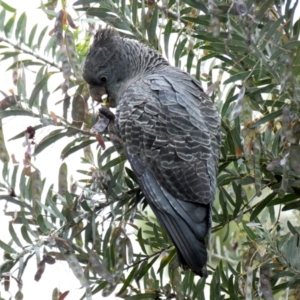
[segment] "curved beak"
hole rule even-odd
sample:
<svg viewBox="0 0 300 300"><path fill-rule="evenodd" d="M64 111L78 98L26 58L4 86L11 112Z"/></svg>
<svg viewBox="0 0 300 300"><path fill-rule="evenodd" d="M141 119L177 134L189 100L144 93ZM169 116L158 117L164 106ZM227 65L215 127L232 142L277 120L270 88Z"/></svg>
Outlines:
<svg viewBox="0 0 300 300"><path fill-rule="evenodd" d="M102 103L103 101L102 97L107 94L107 91L105 87L100 87L89 85L89 91L91 96L93 100L98 102Z"/></svg>

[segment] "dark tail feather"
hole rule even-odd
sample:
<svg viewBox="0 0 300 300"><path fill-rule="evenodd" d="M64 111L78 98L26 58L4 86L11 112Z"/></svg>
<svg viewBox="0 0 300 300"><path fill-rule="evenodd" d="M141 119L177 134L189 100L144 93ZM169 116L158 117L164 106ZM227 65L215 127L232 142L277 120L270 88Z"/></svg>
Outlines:
<svg viewBox="0 0 300 300"><path fill-rule="evenodd" d="M209 205L180 201L175 198L162 187L157 182L149 171L147 171L140 177L140 185L150 206L160 222L166 230L173 242L177 250L179 263L184 269L189 268L198 275L207 277L206 263L207 261L207 252L205 242L205 238L209 230L210 216L209 218L210 210Z"/></svg>

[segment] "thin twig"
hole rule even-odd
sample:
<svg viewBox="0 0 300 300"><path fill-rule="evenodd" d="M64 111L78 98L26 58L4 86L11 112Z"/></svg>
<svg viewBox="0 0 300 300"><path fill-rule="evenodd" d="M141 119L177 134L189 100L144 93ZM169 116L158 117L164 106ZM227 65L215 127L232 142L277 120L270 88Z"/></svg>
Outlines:
<svg viewBox="0 0 300 300"><path fill-rule="evenodd" d="M154 256L159 255L165 251L171 248L172 247L171 245L166 248L164 248L159 251L155 252L150 255L149 255L146 257L138 261L133 263L134 264L129 265L125 268L123 269L125 270L129 269L149 259Z"/></svg>
<svg viewBox="0 0 300 300"><path fill-rule="evenodd" d="M174 12L170 10L166 7L161 6L157 5L157 8L163 13L170 19L178 21L176 20L180 19L181 22L185 25L189 24L188 23L187 21L183 20L182 20L181 16L179 19L177 13Z"/></svg>
<svg viewBox="0 0 300 300"><path fill-rule="evenodd" d="M0 40L0 42L4 42L10 45L16 49L22 52L30 55L35 57L35 58L44 62L49 65L58 69L61 71L63 70L58 66L58 65L35 53L31 50L24 49L24 48L19 45L13 43L9 40L5 38L1 37Z"/></svg>

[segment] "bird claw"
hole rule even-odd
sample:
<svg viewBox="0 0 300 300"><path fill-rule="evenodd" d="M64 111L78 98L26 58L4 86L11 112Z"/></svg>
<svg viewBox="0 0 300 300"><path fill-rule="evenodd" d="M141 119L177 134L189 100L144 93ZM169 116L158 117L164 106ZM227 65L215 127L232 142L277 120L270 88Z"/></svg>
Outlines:
<svg viewBox="0 0 300 300"><path fill-rule="evenodd" d="M109 110L111 109L107 108L109 107L103 106L99 109L99 116L104 116L110 120L113 121L115 120L115 116L113 112Z"/></svg>

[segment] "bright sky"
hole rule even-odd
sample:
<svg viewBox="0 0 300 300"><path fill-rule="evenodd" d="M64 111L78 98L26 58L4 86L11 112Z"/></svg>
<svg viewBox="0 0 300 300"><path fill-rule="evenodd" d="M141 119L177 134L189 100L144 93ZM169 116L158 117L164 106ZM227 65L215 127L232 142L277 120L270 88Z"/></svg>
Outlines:
<svg viewBox="0 0 300 300"><path fill-rule="evenodd" d="M70 293L66 299L78 299L82 296L84 292L78 280L76 279L66 263L58 261L53 265L46 265L46 269L42 277L39 282L34 281L34 276L37 269L35 256L29 262L25 272L22 278L23 282L23 286L22 291L25 299L37 300L44 299L52 299L52 290L57 287L62 292L70 290ZM51 147L39 155L33 163L42 172L42 178L47 178L48 186L53 181L57 181L60 153L62 148L56 145ZM27 33L36 23L41 24L41 29L50 22L44 13L36 8L40 6L41 1L37 0L19 1L21 0L5 0L8 4L17 9L18 16L25 10L28 16L27 23ZM25 130L27 126L32 125L32 119L23 117L25 118L19 118L17 124L14 119L3 119L4 128L9 128L11 129L5 138L7 139ZM8 90L14 87L12 83L12 76L11 72L5 72L8 65L0 61L0 89L9 94ZM10 238L8 230L8 223L10 218L1 215L4 207L4 201L0 201L0 215L1 241L9 242ZM24 156L25 149L19 145L24 141L20 139L14 142L9 142L7 145L9 153L14 153L18 161L21 162ZM16 283L12 278L10 286L10 294L4 291L3 280L0 289L0 295L3 299L7 299L11 296L14 297L18 289ZM76 175L76 171L78 164L74 163L68 165L70 174ZM53 89L63 81L59 78L59 82L55 83ZM58 92L57 101L62 98L62 94ZM1 264L3 252L0 248L0 262ZM15 266L15 270L14 276L17 276L18 272ZM37 133L36 140L40 140L40 137ZM33 81L34 78L27 78L28 81ZM53 19L50 24L49 32L51 28L51 23L54 25ZM49 180L49 174L53 178ZM19 167L22 168L22 162ZM75 1L71 0L71 4ZM42 134L44 136L45 130Z"/></svg>
<svg viewBox="0 0 300 300"><path fill-rule="evenodd" d="M39 282L34 281L34 275L36 271L36 259L32 258L29 263L23 278L23 289L24 299L38 300L43 299L52 299L52 291L56 286L63 292L67 290L71 291L66 299L78 299L84 292L78 280L73 275L66 264L59 262L53 265L47 265L44 274ZM40 0L5 0L10 5L18 9L19 16L24 10L28 14L28 18L27 22L28 30L37 23L44 27L49 21L44 12L35 9L40 6ZM51 147L38 156L37 160L32 162L42 171L42 178L51 176L57 179L58 169L57 164L53 164L51 157L55 157L54 161L57 162L60 155L61 147ZM6 138L11 137L24 130L27 126L32 125L31 119L25 118L19 119L16 125L14 119L5 119L3 123L6 127L10 126L11 130ZM0 90L8 92L9 88L13 88L11 72L5 72L7 66L0 61ZM9 153L15 153L18 161L22 161L25 149L20 148L20 140L8 143ZM0 216L1 239L7 243L10 237L8 230L8 224L9 218L4 216ZM6 300L11 294L4 292L3 284L0 287L0 296ZM75 171L77 168L76 163L68 165L70 174L76 175ZM16 284L12 279L10 290L14 296L17 290ZM4 203L0 202L0 215L2 214ZM70 7L75 0L68 0ZM58 94L58 100L60 100L61 94ZM0 258L3 253L0 248ZM95 298L101 299L100 294ZM115 299L112 295L109 299ZM40 138L37 134L37 140ZM16 270L15 275L19 272ZM54 27L54 19L52 23Z"/></svg>

